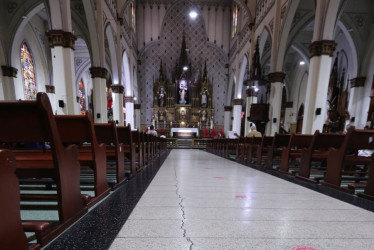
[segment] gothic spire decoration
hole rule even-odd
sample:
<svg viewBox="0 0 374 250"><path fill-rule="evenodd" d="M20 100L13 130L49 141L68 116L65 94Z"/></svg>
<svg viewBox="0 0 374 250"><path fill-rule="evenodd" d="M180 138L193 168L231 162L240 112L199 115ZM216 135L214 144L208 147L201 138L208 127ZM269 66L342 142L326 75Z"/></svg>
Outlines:
<svg viewBox="0 0 374 250"><path fill-rule="evenodd" d="M180 55L178 64L177 68L176 77L178 78L182 76L184 66L185 67L190 67L189 63L186 49L187 49L186 45L185 36L185 31L183 31L182 43Z"/></svg>
<svg viewBox="0 0 374 250"><path fill-rule="evenodd" d="M254 55L252 59L252 64L250 72L250 80L262 80L262 73L260 60L259 43L259 38L258 36L256 43L255 51Z"/></svg>
<svg viewBox="0 0 374 250"><path fill-rule="evenodd" d="M204 65L203 78L203 82L206 82L207 80L207 59L205 59Z"/></svg>
<svg viewBox="0 0 374 250"><path fill-rule="evenodd" d="M159 81L164 81L165 79L164 71L163 68L162 59L160 59L160 63L159 76Z"/></svg>

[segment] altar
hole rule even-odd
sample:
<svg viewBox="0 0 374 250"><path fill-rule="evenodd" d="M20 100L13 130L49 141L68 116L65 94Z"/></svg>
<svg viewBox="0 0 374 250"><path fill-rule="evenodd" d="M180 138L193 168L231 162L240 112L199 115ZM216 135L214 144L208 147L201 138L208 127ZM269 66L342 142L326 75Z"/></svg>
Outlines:
<svg viewBox="0 0 374 250"><path fill-rule="evenodd" d="M171 128L171 137L176 138L196 138L199 136L199 132L198 128Z"/></svg>
<svg viewBox="0 0 374 250"><path fill-rule="evenodd" d="M153 84L153 101L151 122L157 130L163 129L166 132L170 132L170 137L185 138L191 138L198 137L199 133L198 129L212 128L214 124L213 87L213 80L209 80L206 60L195 66L190 63L186 51L185 37L183 34L180 58L176 63L175 68L166 70L160 58L160 64L159 75Z"/></svg>

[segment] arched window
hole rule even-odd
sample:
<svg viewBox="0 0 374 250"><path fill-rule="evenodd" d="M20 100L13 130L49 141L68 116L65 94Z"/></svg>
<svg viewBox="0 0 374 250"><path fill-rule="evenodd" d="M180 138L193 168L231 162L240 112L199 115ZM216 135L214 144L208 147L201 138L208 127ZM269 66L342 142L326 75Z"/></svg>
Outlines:
<svg viewBox="0 0 374 250"><path fill-rule="evenodd" d="M84 79L81 79L78 84L77 93L78 99L79 97L80 113L84 115L87 109L86 102L86 97L85 86L83 80Z"/></svg>
<svg viewBox="0 0 374 250"><path fill-rule="evenodd" d="M35 74L35 67L33 57L29 48L25 41L23 42L21 46L21 65L23 82L24 94L26 100L32 100L36 99L37 89L36 79Z"/></svg>
<svg viewBox="0 0 374 250"><path fill-rule="evenodd" d="M239 5L235 4L235 7L233 11L232 29L232 37L234 37L237 32L238 20L238 6Z"/></svg>

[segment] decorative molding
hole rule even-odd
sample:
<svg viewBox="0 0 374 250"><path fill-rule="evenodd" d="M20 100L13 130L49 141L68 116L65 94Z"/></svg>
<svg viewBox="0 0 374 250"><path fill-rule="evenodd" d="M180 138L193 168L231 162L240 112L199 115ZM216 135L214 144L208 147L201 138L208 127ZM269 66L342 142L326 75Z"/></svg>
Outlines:
<svg viewBox="0 0 374 250"><path fill-rule="evenodd" d="M16 78L17 76L18 69L17 71L17 69L10 66L4 66L6 65L2 66L1 67L3 75L3 76Z"/></svg>
<svg viewBox="0 0 374 250"><path fill-rule="evenodd" d="M258 93L252 88L248 88L247 90L246 88L246 96L249 97L256 96L256 98Z"/></svg>
<svg viewBox="0 0 374 250"><path fill-rule="evenodd" d="M224 111L232 111L233 107L231 106L224 106Z"/></svg>
<svg viewBox="0 0 374 250"><path fill-rule="evenodd" d="M278 82L281 83L284 81L286 75L284 74L286 73L280 72L274 72L269 74L269 81L272 83Z"/></svg>
<svg viewBox="0 0 374 250"><path fill-rule="evenodd" d="M93 67L89 68L89 69L91 76L91 78L102 78L106 79L108 75L108 72L106 68L98 67Z"/></svg>
<svg viewBox="0 0 374 250"><path fill-rule="evenodd" d="M53 85L45 85L46 93L50 93L55 94L55 86Z"/></svg>
<svg viewBox="0 0 374 250"><path fill-rule="evenodd" d="M233 99L232 102L233 105L243 105L243 101L244 103L243 99Z"/></svg>
<svg viewBox="0 0 374 250"><path fill-rule="evenodd" d="M351 86L351 88L360 87L364 87L366 79L366 77L357 77L355 78L350 80Z"/></svg>
<svg viewBox="0 0 374 250"><path fill-rule="evenodd" d="M124 102L127 103L133 103L134 101L134 97L132 96L125 96L124 98Z"/></svg>
<svg viewBox="0 0 374 250"><path fill-rule="evenodd" d="M119 84L113 84L115 85L111 85L112 93L123 94L124 92L124 86Z"/></svg>
<svg viewBox="0 0 374 250"><path fill-rule="evenodd" d="M77 40L77 37L70 32L68 32L61 30L48 30L50 31L46 32L47 38L48 36L49 45L51 48L58 47L58 46L66 48L70 48L74 50L75 41Z"/></svg>
<svg viewBox="0 0 374 250"><path fill-rule="evenodd" d="M134 109L139 110L141 109L141 104L134 104Z"/></svg>
<svg viewBox="0 0 374 250"><path fill-rule="evenodd" d="M328 55L331 57L333 56L333 51L334 53L337 44L332 40L323 40L319 41L316 41L311 43L309 47L310 57L311 58L315 56Z"/></svg>

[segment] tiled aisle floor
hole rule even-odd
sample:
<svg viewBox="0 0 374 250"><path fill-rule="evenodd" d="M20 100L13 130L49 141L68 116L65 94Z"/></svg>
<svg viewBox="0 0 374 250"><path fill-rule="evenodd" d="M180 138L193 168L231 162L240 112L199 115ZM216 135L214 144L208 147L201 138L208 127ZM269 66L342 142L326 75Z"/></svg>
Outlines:
<svg viewBox="0 0 374 250"><path fill-rule="evenodd" d="M173 150L144 194L110 248L111 250L118 249L173 249L262 249L287 250L299 246L307 246L322 250L329 249L374 249L374 217L373 213L286 181L202 151L196 150Z"/></svg>

